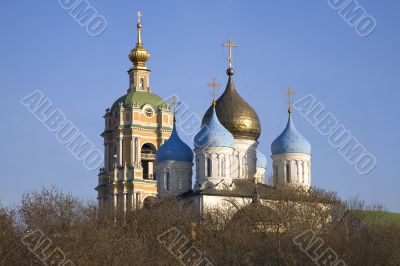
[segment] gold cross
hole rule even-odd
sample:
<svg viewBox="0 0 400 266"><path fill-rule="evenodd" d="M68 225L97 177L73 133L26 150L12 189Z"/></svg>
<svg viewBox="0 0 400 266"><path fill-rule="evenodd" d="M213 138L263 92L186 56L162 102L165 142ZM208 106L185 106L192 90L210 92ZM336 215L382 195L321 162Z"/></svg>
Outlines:
<svg viewBox="0 0 400 266"><path fill-rule="evenodd" d="M233 67L232 66L233 59L232 58L232 47L238 47L238 45L233 43L231 39L229 38L226 43L223 43L223 46L228 47L229 55L227 59L229 63L229 68Z"/></svg>
<svg viewBox="0 0 400 266"><path fill-rule="evenodd" d="M212 93L210 94L212 97L214 102L216 97L217 96L216 91L220 86L219 82L218 84L215 77L212 77L211 80L213 80L209 83L207 83L207 86L212 89Z"/></svg>
<svg viewBox="0 0 400 266"><path fill-rule="evenodd" d="M291 107L292 103L292 96L295 94L293 90L292 91L292 86L288 86L288 89L286 95L287 93L288 99L288 112L291 113L292 111Z"/></svg>
<svg viewBox="0 0 400 266"><path fill-rule="evenodd" d="M170 105L173 106L173 112L175 116L176 111L176 107L180 105L181 103L178 101L176 96L173 96L170 102Z"/></svg>
<svg viewBox="0 0 400 266"><path fill-rule="evenodd" d="M140 11L139 10L136 14L138 18L138 23L142 22L140 20L143 15L142 15Z"/></svg>

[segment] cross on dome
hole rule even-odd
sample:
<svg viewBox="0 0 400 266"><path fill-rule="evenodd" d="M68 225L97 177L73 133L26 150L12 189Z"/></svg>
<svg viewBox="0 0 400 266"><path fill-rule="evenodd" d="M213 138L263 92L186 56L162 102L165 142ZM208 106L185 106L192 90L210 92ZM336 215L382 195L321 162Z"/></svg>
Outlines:
<svg viewBox="0 0 400 266"><path fill-rule="evenodd" d="M288 113L290 114L292 111L291 107L292 103L292 96L296 93L292 90L292 86L288 86L288 89L286 93L288 97Z"/></svg>
<svg viewBox="0 0 400 266"><path fill-rule="evenodd" d="M229 38L226 43L221 44L225 47L228 47L229 54L227 59L229 64L229 68L232 68L232 61L233 63L232 54L232 47L238 47L238 44L234 44L230 38Z"/></svg>
<svg viewBox="0 0 400 266"><path fill-rule="evenodd" d="M140 11L139 10L136 14L136 15L138 18L138 23L142 22L140 20L143 15L142 15Z"/></svg>
<svg viewBox="0 0 400 266"><path fill-rule="evenodd" d="M214 103L217 95L216 91L220 86L220 85L217 81L215 77L212 77L210 83L207 83L207 86L212 89L212 93L210 94L212 97Z"/></svg>
<svg viewBox="0 0 400 266"><path fill-rule="evenodd" d="M176 113L176 107L180 105L181 103L182 102L178 101L176 96L173 96L170 102L170 104L173 108L174 117Z"/></svg>

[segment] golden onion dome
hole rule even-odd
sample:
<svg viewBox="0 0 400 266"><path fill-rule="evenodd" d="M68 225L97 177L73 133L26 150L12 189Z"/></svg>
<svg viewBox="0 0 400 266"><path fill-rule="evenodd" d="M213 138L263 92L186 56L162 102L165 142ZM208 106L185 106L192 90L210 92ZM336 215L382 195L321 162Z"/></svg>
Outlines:
<svg viewBox="0 0 400 266"><path fill-rule="evenodd" d="M225 92L217 99L215 109L219 120L225 128L229 130L235 139L257 140L260 136L261 130L260 122L257 114L251 106L240 96L235 87L232 78L234 72L232 68L228 68L227 73L229 77ZM204 115L202 122L202 126L206 124L212 113L212 105Z"/></svg>
<svg viewBox="0 0 400 266"><path fill-rule="evenodd" d="M144 67L145 63L149 58L150 57L150 53L145 49L141 41L141 28L142 26L139 19L137 26L137 41L136 46L129 54L129 58L134 64L136 66Z"/></svg>

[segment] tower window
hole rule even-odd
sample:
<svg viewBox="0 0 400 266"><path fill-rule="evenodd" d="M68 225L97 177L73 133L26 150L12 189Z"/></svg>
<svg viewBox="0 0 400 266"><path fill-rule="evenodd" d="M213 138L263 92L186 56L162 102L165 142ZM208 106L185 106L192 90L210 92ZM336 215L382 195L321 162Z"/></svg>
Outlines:
<svg viewBox="0 0 400 266"><path fill-rule="evenodd" d="M210 158L207 158L207 175L209 178L212 174L212 162Z"/></svg>
<svg viewBox="0 0 400 266"><path fill-rule="evenodd" d="M241 175L243 178L246 174L245 175L246 171L246 159L247 158L243 157L241 163Z"/></svg>
<svg viewBox="0 0 400 266"><path fill-rule="evenodd" d="M278 167L276 163L274 166L274 185L277 185L278 181Z"/></svg>
<svg viewBox="0 0 400 266"><path fill-rule="evenodd" d="M171 171L167 170L166 175L166 190L170 190L170 172Z"/></svg>
<svg viewBox="0 0 400 266"><path fill-rule="evenodd" d="M129 113L125 113L125 121L129 122L131 118Z"/></svg>
<svg viewBox="0 0 400 266"><path fill-rule="evenodd" d="M287 163L286 166L286 179L287 183L290 183L291 181L291 170L290 163Z"/></svg>
<svg viewBox="0 0 400 266"><path fill-rule="evenodd" d="M222 177L225 176L225 158L222 158L221 161L221 175Z"/></svg>
<svg viewBox="0 0 400 266"><path fill-rule="evenodd" d="M139 90L144 90L144 78L140 78L139 83Z"/></svg>

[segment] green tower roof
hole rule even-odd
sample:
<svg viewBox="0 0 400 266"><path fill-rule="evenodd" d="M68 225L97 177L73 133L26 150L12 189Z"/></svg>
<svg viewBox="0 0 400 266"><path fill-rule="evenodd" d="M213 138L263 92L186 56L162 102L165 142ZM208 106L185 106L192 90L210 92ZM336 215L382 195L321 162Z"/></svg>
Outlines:
<svg viewBox="0 0 400 266"><path fill-rule="evenodd" d="M162 104L163 103L163 99L159 96L150 92L142 91L135 91L133 92L129 92L128 94L121 97L114 102L111 109L113 110L118 107L120 103L122 103L129 106L136 104L140 109L143 105L147 104L150 104L156 107Z"/></svg>

